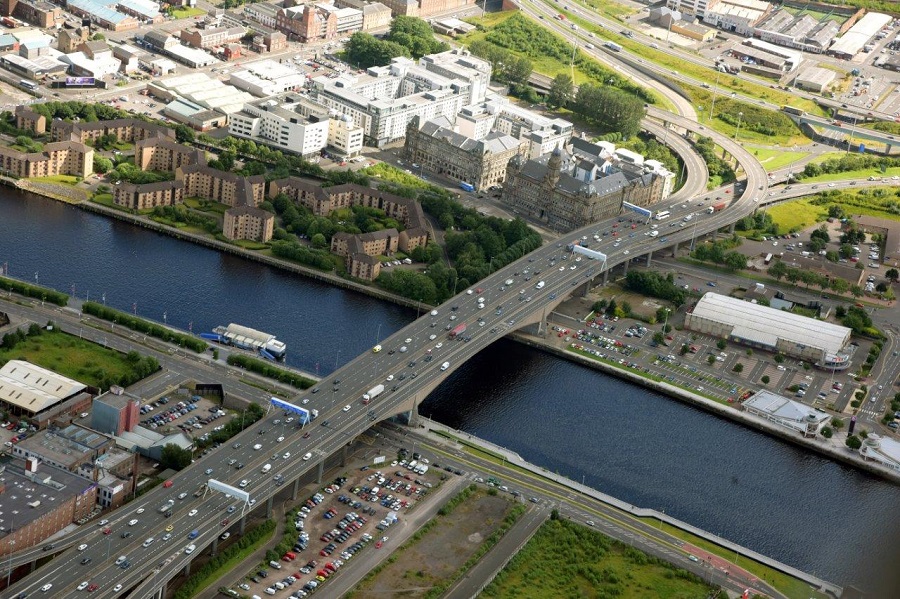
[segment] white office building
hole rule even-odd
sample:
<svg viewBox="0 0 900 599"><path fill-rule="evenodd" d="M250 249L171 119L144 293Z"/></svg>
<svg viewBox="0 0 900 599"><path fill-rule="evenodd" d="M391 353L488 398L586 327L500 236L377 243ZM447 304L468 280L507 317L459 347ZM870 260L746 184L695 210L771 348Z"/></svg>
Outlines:
<svg viewBox="0 0 900 599"><path fill-rule="evenodd" d="M245 104L242 110L229 116L229 134L249 139L275 148L305 156L317 154L328 145L330 138L339 152L346 155L355 155L361 150L363 134L362 129L355 126L344 117L332 115L326 107L304 95L296 93L288 93L278 97L262 99Z"/></svg>
<svg viewBox="0 0 900 599"><path fill-rule="evenodd" d="M305 75L291 67L273 60L263 60L255 63L245 65L244 69L233 72L229 78L229 84L237 88L248 92L259 97L269 97L290 91L299 91L304 87L306 80Z"/></svg>

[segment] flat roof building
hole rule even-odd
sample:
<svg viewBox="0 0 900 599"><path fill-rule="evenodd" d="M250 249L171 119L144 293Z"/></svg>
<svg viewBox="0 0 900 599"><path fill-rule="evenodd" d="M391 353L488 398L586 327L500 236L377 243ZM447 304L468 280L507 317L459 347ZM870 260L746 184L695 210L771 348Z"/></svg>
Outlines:
<svg viewBox="0 0 900 599"><path fill-rule="evenodd" d="M229 78L229 84L237 88L248 92L259 97L269 97L289 91L299 91L305 86L306 80L305 75L286 64L282 64L273 60L265 60L245 65L244 69L233 72Z"/></svg>
<svg viewBox="0 0 900 599"><path fill-rule="evenodd" d="M862 50L878 32L892 21L892 16L885 14L872 12L868 13L832 44L827 53L840 58L848 59L852 58Z"/></svg>
<svg viewBox="0 0 900 599"><path fill-rule="evenodd" d="M822 425L832 417L825 412L799 402L794 401L766 390L761 390L743 402L742 407L744 411L762 418L785 428L798 432L807 437L815 437Z"/></svg>
<svg viewBox="0 0 900 599"><path fill-rule="evenodd" d="M876 462L885 467L895 470L900 470L900 442L889 437L885 437L875 434L870 434L864 439L859 451L864 460Z"/></svg>
<svg viewBox="0 0 900 599"><path fill-rule="evenodd" d="M798 74L794 81L794 86L800 89L812 91L818 93L822 93L826 88L832 84L836 76L836 72L830 69L818 67L807 67Z"/></svg>
<svg viewBox="0 0 900 599"><path fill-rule="evenodd" d="M715 293L710 292L705 294L686 315L685 327L691 330L772 351L779 352L818 364L824 363L829 356L841 354L850 340L851 329L845 327Z"/></svg>
<svg viewBox="0 0 900 599"><path fill-rule="evenodd" d="M21 441L12 447L12 453L23 459L31 457L39 459L43 463L52 465L93 480L94 460L114 446L112 438L75 424L62 428L49 428Z"/></svg>

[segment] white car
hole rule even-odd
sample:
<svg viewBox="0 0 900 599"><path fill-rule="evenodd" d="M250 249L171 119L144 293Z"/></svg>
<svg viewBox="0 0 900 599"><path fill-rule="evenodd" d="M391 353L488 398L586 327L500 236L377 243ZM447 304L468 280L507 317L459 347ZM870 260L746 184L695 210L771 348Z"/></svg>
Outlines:
<svg viewBox="0 0 900 599"><path fill-rule="evenodd" d="M262 447L262 445L260 444L255 444L253 447L253 449L257 451L261 449Z"/></svg>
<svg viewBox="0 0 900 599"><path fill-rule="evenodd" d="M44 592L45 592L49 591L52 587L53 586L52 583L49 583L41 587L41 591Z"/></svg>
<svg viewBox="0 0 900 599"><path fill-rule="evenodd" d="M86 589L89 584L87 581L85 581L78 585L77 590L80 591Z"/></svg>
<svg viewBox="0 0 900 599"><path fill-rule="evenodd" d="M100 527L106 526L109 522L109 520L108 519L104 519L97 523L97 525Z"/></svg>
<svg viewBox="0 0 900 599"><path fill-rule="evenodd" d="M205 470L205 474L207 475L211 475L213 473L213 469L211 468L209 468Z"/></svg>
<svg viewBox="0 0 900 599"><path fill-rule="evenodd" d="M291 457L291 453L289 452L287 452L283 454L282 458L285 460L289 459Z"/></svg>
<svg viewBox="0 0 900 599"><path fill-rule="evenodd" d="M470 289L466 291L467 296L468 295L472 295L474 293L472 289Z"/></svg>
<svg viewBox="0 0 900 599"><path fill-rule="evenodd" d="M198 510L196 509L192 509L188 514L189 517L191 517L195 516L198 512Z"/></svg>
<svg viewBox="0 0 900 599"><path fill-rule="evenodd" d="M244 479L240 481L239 486L241 488L245 488L249 483L250 482L246 479Z"/></svg>
<svg viewBox="0 0 900 599"><path fill-rule="evenodd" d="M435 349L439 349L442 348L443 345L442 342L440 342L435 345Z"/></svg>
<svg viewBox="0 0 900 599"><path fill-rule="evenodd" d="M89 546L86 544L82 544L78 547L78 551L84 551Z"/></svg>
<svg viewBox="0 0 900 599"><path fill-rule="evenodd" d="M438 311L436 310L432 310L430 314L432 315L430 316L436 316L438 315Z"/></svg>
<svg viewBox="0 0 900 599"><path fill-rule="evenodd" d="M122 584L117 584L113 589L114 592L117 592L121 590L122 588Z"/></svg>
<svg viewBox="0 0 900 599"><path fill-rule="evenodd" d="M187 493L185 492L183 492L178 495L178 499L181 500L185 499L187 497Z"/></svg>
<svg viewBox="0 0 900 599"><path fill-rule="evenodd" d="M144 508L140 508L136 510L137 515L138 514L140 514L144 513L145 509Z"/></svg>
<svg viewBox="0 0 900 599"><path fill-rule="evenodd" d="M138 520L137 519L133 519L128 522L128 526L133 526L137 524L138 522Z"/></svg>
<svg viewBox="0 0 900 599"><path fill-rule="evenodd" d="M342 411L347 412L351 409L351 405L348 404L343 407Z"/></svg>
<svg viewBox="0 0 900 599"><path fill-rule="evenodd" d="M307 453L303 456L303 460L306 461L308 461L312 456L312 454L311 453Z"/></svg>
<svg viewBox="0 0 900 599"><path fill-rule="evenodd" d="M171 533L165 533L161 538L162 541L168 541L172 537Z"/></svg>
<svg viewBox="0 0 900 599"><path fill-rule="evenodd" d="M394 379L394 375L388 375L388 377L386 379L387 382L393 381Z"/></svg>
<svg viewBox="0 0 900 599"><path fill-rule="evenodd" d="M429 340L433 340L432 341L436 339L436 335L435 334L431 334L429 337Z"/></svg>
<svg viewBox="0 0 900 599"><path fill-rule="evenodd" d="M277 438L277 442L281 443L284 439L284 436L280 436Z"/></svg>
<svg viewBox="0 0 900 599"><path fill-rule="evenodd" d="M406 338L405 341L406 344L408 344L412 343L412 338Z"/></svg>

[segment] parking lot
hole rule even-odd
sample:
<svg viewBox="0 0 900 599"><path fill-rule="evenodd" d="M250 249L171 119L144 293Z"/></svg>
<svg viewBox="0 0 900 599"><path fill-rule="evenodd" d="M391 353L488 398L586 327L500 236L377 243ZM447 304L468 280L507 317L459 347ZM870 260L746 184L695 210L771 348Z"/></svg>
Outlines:
<svg viewBox="0 0 900 599"><path fill-rule="evenodd" d="M197 395L184 396L165 396L155 400L148 400L143 403L140 409L141 425L154 430L158 429L162 432L176 428L201 440L206 440L210 432L221 429L223 421L216 422L228 414L215 402Z"/></svg>
<svg viewBox="0 0 900 599"><path fill-rule="evenodd" d="M237 592L252 595L298 598L307 596L337 573L342 566L363 550L376 551L386 547L394 549L390 542L390 529L429 494L430 490L453 474L453 470L439 470L439 464L431 464L428 459L415 453L402 460L380 465L380 471L367 465L348 472L329 483L319 487L305 500L300 502L289 514L288 526L296 535L293 548L278 560L257 566L236 585ZM285 481L276 475L274 483L280 485Z"/></svg>

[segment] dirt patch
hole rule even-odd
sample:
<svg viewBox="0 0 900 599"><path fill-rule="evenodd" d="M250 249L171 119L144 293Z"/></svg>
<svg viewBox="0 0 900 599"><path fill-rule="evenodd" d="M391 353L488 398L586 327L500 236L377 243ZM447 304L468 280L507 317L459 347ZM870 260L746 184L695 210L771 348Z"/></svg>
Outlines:
<svg viewBox="0 0 900 599"><path fill-rule="evenodd" d="M459 505L448 515L438 517L437 523L418 541L393 556L393 561L376 576L360 586L353 595L358 598L394 596L413 597L423 597L434 584L453 575L500 525L513 504L501 496L489 495L480 489L474 496Z"/></svg>

